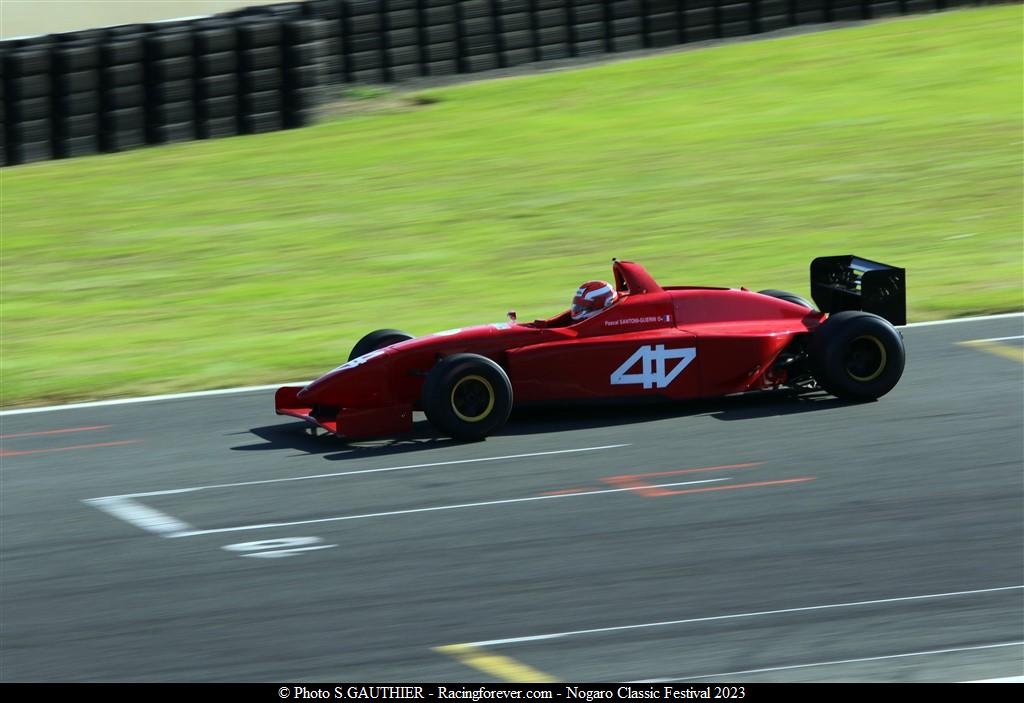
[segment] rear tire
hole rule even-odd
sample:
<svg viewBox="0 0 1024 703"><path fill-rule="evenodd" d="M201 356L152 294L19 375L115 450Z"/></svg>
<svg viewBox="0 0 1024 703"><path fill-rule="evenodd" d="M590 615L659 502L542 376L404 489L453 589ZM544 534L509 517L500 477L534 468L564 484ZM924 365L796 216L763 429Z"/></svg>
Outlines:
<svg viewBox="0 0 1024 703"><path fill-rule="evenodd" d="M899 331L885 319L873 314L857 311L844 311L831 316L812 333L809 351L812 373L823 389L839 398L849 400L872 400L887 394L900 380L905 364L905 348Z"/></svg>
<svg viewBox="0 0 1024 703"><path fill-rule="evenodd" d="M427 375L421 395L421 404L428 419L438 430L458 440L473 441L484 439L506 423L512 408L513 400L511 384L505 371L497 364L486 357L467 353L449 356L438 362Z"/></svg>
<svg viewBox="0 0 1024 703"><path fill-rule="evenodd" d="M402 331L393 329L380 329L366 335L357 342L350 353L348 360L350 361L372 351L384 348L403 341L413 339L414 337Z"/></svg>
<svg viewBox="0 0 1024 703"><path fill-rule="evenodd" d="M811 310L815 309L813 304L809 301L802 297L787 291L772 289L758 291L759 294L772 297L803 306Z"/></svg>

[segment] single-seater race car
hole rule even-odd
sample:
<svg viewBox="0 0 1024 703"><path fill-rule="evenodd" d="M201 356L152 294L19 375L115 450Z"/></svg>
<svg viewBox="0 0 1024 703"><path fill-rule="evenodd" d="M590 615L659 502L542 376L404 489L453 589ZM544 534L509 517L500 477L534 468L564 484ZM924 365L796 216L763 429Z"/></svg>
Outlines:
<svg viewBox="0 0 1024 703"><path fill-rule="evenodd" d="M460 440L480 440L502 427L514 406L555 402L709 398L770 389L823 390L844 400L873 400L892 390L902 375L906 355L901 334L894 325L905 325L905 270L853 256L815 258L811 265L811 295L817 306L786 291L659 285L640 264L613 259L613 283L591 281L577 290L571 309L551 319L520 323L511 311L506 322L448 330L416 338L399 330L383 329L366 334L353 348L348 361L305 386L282 386L275 395L276 411L351 440L411 431L413 410L422 410L439 432Z"/></svg>

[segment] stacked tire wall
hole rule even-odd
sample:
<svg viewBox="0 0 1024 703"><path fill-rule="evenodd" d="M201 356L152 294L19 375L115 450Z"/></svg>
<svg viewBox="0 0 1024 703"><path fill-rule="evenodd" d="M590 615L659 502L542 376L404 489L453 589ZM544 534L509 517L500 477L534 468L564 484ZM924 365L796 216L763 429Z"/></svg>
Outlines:
<svg viewBox="0 0 1024 703"><path fill-rule="evenodd" d="M563 60L769 32L795 26L868 19L984 3L973 0L309 0L258 6L207 17L150 24L127 25L0 41L0 166L132 149L139 146L260 133L312 124L319 106L344 84L374 84L514 67L536 62Z"/></svg>

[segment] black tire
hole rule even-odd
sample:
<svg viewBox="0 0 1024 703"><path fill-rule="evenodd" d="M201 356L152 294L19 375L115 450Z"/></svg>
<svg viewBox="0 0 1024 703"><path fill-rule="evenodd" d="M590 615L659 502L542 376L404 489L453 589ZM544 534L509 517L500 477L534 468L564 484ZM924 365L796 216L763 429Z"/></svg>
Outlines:
<svg viewBox="0 0 1024 703"><path fill-rule="evenodd" d="M201 100L196 103L197 107L197 116L204 120L212 120L226 118L230 118L234 119L239 113L239 102L237 96L226 96L224 97Z"/></svg>
<svg viewBox="0 0 1024 703"><path fill-rule="evenodd" d="M498 6L499 14L504 14L521 13L531 11L531 0L498 0Z"/></svg>
<svg viewBox="0 0 1024 703"><path fill-rule="evenodd" d="M90 92L78 93L59 97L56 102L57 114L67 116L71 116L98 113L100 110L100 97L98 92L94 91L88 91Z"/></svg>
<svg viewBox="0 0 1024 703"><path fill-rule="evenodd" d="M97 44L88 44L86 45L73 45L61 46L55 50L52 58L56 72L61 73L67 73L85 70L94 69L99 65L99 48Z"/></svg>
<svg viewBox="0 0 1024 703"><path fill-rule="evenodd" d="M195 102L186 100L172 103L166 103L152 106L148 114L149 121L155 125L174 125L189 122L195 119Z"/></svg>
<svg viewBox="0 0 1024 703"><path fill-rule="evenodd" d="M426 46L426 52L430 62L435 62L445 60L451 60L457 58L458 52L456 44L453 42L451 43L430 44Z"/></svg>
<svg viewBox="0 0 1024 703"><path fill-rule="evenodd" d="M425 31L426 44L434 44L455 41L457 34L453 25L438 25L434 26L428 26Z"/></svg>
<svg viewBox="0 0 1024 703"><path fill-rule="evenodd" d="M238 122L236 117L223 117L219 118L213 118L197 121L197 134L200 139L208 139L222 137L234 136L239 133L238 126Z"/></svg>
<svg viewBox="0 0 1024 703"><path fill-rule="evenodd" d="M287 22L284 27L285 36L288 41L293 44L300 44L310 42L314 42L324 38L327 34L327 23L315 20L302 19Z"/></svg>
<svg viewBox="0 0 1024 703"><path fill-rule="evenodd" d="M212 76L207 78L203 78L197 81L197 96L201 99L209 99L232 95L236 95L239 91L239 83L236 75L230 75Z"/></svg>
<svg viewBox="0 0 1024 703"><path fill-rule="evenodd" d="M252 114L244 114L240 116L241 133L246 134L258 134L281 130L284 125L282 114L278 111L272 112Z"/></svg>
<svg viewBox="0 0 1024 703"><path fill-rule="evenodd" d="M372 351L387 347L400 342L413 339L413 336L405 332L394 329L380 329L367 334L356 343L350 353L348 360L350 361Z"/></svg>
<svg viewBox="0 0 1024 703"><path fill-rule="evenodd" d="M568 44L554 44L547 46L539 46L537 49L538 60L543 61L561 59L570 57L571 53Z"/></svg>
<svg viewBox="0 0 1024 703"><path fill-rule="evenodd" d="M876 315L858 311L845 311L830 316L811 336L809 354L812 373L822 388L836 397L847 400L873 400L886 394L897 384L903 372L905 361L905 349L902 337L898 330L886 320Z"/></svg>
<svg viewBox="0 0 1024 703"><path fill-rule="evenodd" d="M535 51L531 48L525 48L523 49L516 49L503 52L503 60L506 67L522 65L535 61Z"/></svg>
<svg viewBox="0 0 1024 703"><path fill-rule="evenodd" d="M92 135L88 136L54 140L56 158L66 158L89 155L100 153L99 139L98 135Z"/></svg>
<svg viewBox="0 0 1024 703"><path fill-rule="evenodd" d="M184 80L170 81L165 83L149 84L147 87L147 98L153 103L167 103L193 99L193 81L189 79Z"/></svg>
<svg viewBox="0 0 1024 703"><path fill-rule="evenodd" d="M538 30L536 33L538 46L559 45L569 41L569 32L567 26L564 25L556 27L550 27Z"/></svg>
<svg viewBox="0 0 1024 703"><path fill-rule="evenodd" d="M141 63L130 63L122 65L108 67L102 70L101 75L101 82L104 88L108 90L114 89L119 87L141 85L145 82L145 74Z"/></svg>
<svg viewBox="0 0 1024 703"><path fill-rule="evenodd" d="M289 89L304 88L314 88L322 86L323 71L320 66L301 66L289 70L286 75L286 85Z"/></svg>
<svg viewBox="0 0 1024 703"><path fill-rule="evenodd" d="M107 66L127 65L143 61L144 55L144 47L143 40L139 37L130 37L123 39L114 39L100 46L102 65Z"/></svg>
<svg viewBox="0 0 1024 703"><path fill-rule="evenodd" d="M573 8L573 24L581 24L597 22L604 22L604 9L602 3L596 2L592 4L578 6Z"/></svg>
<svg viewBox="0 0 1024 703"><path fill-rule="evenodd" d="M272 90L255 93L243 94L240 105L240 112L244 115L253 115L257 114L278 112L282 109L283 99L281 91Z"/></svg>
<svg viewBox="0 0 1024 703"><path fill-rule="evenodd" d="M144 129L145 125L145 112L143 108L139 107L133 107L116 110L112 110L105 113L102 116L103 127L105 131L114 132L131 132Z"/></svg>
<svg viewBox="0 0 1024 703"><path fill-rule="evenodd" d="M117 152L139 147L143 146L147 143L144 129L127 129L119 131L113 130L101 133L101 144L103 151L110 152Z"/></svg>
<svg viewBox="0 0 1024 703"><path fill-rule="evenodd" d="M201 77L214 76L234 73L237 71L238 63L237 53L233 51L226 51L224 52L200 55L196 67L196 76Z"/></svg>
<svg viewBox="0 0 1024 703"><path fill-rule="evenodd" d="M503 49L507 52L518 49L531 48L535 45L532 31L518 31L504 34L501 36Z"/></svg>
<svg viewBox="0 0 1024 703"><path fill-rule="evenodd" d="M149 131L150 135L149 142L156 144L165 144L186 141L190 141L196 139L196 130L194 122L189 121L175 124L160 124L152 126Z"/></svg>
<svg viewBox="0 0 1024 703"><path fill-rule="evenodd" d="M195 73L195 62L191 56L179 57L150 62L149 67L149 80L161 82L175 81L185 79L191 79Z"/></svg>
<svg viewBox="0 0 1024 703"><path fill-rule="evenodd" d="M320 106L323 101L323 95L320 88L306 88L304 89L294 90L287 95L286 106L290 112L311 111ZM412 69L419 69L413 65ZM409 75L418 75L418 73L413 73Z"/></svg>
<svg viewBox="0 0 1024 703"><path fill-rule="evenodd" d="M196 32L195 37L195 43L200 54L212 54L230 51L234 50L237 44L236 33L234 27L228 27L220 28L210 27Z"/></svg>
<svg viewBox="0 0 1024 703"><path fill-rule="evenodd" d="M418 26L419 22L419 14L417 10L413 9L411 10L389 11L387 15L387 25L389 29L389 35L391 31L408 28L414 28Z"/></svg>
<svg viewBox="0 0 1024 703"><path fill-rule="evenodd" d="M190 56L193 50L193 38L191 33L171 30L150 34L145 37L147 59L152 60L160 60Z"/></svg>
<svg viewBox="0 0 1024 703"><path fill-rule="evenodd" d="M54 79L55 93L59 95L67 95L80 92L91 91L96 91L99 87L99 72L95 69L88 70L64 74L58 74Z"/></svg>
<svg viewBox="0 0 1024 703"><path fill-rule="evenodd" d="M250 49L240 52L242 69L245 72L251 72L269 69L279 69L282 64L282 54L280 46L270 46L253 49Z"/></svg>
<svg viewBox="0 0 1024 703"><path fill-rule="evenodd" d="M482 440L502 426L507 420L512 408L513 401L511 384L506 373L499 365L487 358L473 354L456 354L440 360L428 374L422 390L421 403L428 420L440 431L458 440L469 441Z"/></svg>
<svg viewBox="0 0 1024 703"><path fill-rule="evenodd" d="M599 40L603 41L605 37L605 25L602 23L591 23L573 26L572 31L573 41L577 42L592 41Z"/></svg>
<svg viewBox="0 0 1024 703"><path fill-rule="evenodd" d="M281 25L275 21L263 21L256 19L250 22L240 23L238 27L238 43L241 48L254 48L278 45L281 40Z"/></svg>
<svg viewBox="0 0 1024 703"><path fill-rule="evenodd" d="M489 55L467 56L463 58L463 68L465 72L478 72L492 70L496 69L500 67L499 59L496 55L490 54Z"/></svg>
<svg viewBox="0 0 1024 703"><path fill-rule="evenodd" d="M811 310L816 309L811 302L800 296L786 291L773 289L767 289L758 291L759 294L768 296L796 304L800 305Z"/></svg>
<svg viewBox="0 0 1024 703"><path fill-rule="evenodd" d="M403 66L411 64L417 64L420 60L420 48L415 47L405 47L390 49L388 51L389 66Z"/></svg>
<svg viewBox="0 0 1024 703"><path fill-rule="evenodd" d="M378 33L382 30L380 14L366 14L351 16L349 18L349 32L353 35Z"/></svg>
<svg viewBox="0 0 1024 703"><path fill-rule="evenodd" d="M280 68L275 68L241 73L241 78L242 92L257 92L273 90L279 90L282 84L282 72Z"/></svg>

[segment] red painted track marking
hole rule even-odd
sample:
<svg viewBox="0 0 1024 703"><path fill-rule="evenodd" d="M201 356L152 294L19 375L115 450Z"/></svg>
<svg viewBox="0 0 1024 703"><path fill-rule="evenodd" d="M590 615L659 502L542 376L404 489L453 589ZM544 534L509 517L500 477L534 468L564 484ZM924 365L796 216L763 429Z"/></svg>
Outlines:
<svg viewBox="0 0 1024 703"><path fill-rule="evenodd" d="M685 489L679 490L654 487L641 481L632 480L626 477L610 477L602 480L621 487L634 489L635 493L648 497L660 497L715 490L724 490L738 488L746 488L804 481L813 480L813 477L809 477L749 483L694 489Z"/></svg>
<svg viewBox="0 0 1024 703"><path fill-rule="evenodd" d="M765 462L748 463L699 468L635 474L628 474L606 477L599 479L603 482L625 488L632 488L635 493L647 497L662 497L676 494L680 491L657 488L640 479L650 477L659 477L683 474L731 469L740 469L758 466Z"/></svg>
<svg viewBox="0 0 1024 703"><path fill-rule="evenodd" d="M752 462L739 464L677 470L634 474L625 474L608 477L601 480L608 480L612 479L619 480L666 476L718 470L750 468L761 465L765 462Z"/></svg>
<svg viewBox="0 0 1024 703"><path fill-rule="evenodd" d="M658 488L652 486L648 483L625 476L614 476L601 479L603 482L623 488L631 488L636 494L647 497L661 497L675 494L675 491Z"/></svg>
<svg viewBox="0 0 1024 703"><path fill-rule="evenodd" d="M645 482L639 480L640 478L657 477L721 470L750 468L762 465L764 462L740 463L739 464L645 473L633 474L625 474L599 478L599 480L605 483L623 488L632 488L639 494L654 497L674 494L674 491L665 491L654 488ZM576 493L594 489L585 486L584 488L570 488L543 492L541 495L556 495Z"/></svg>
<svg viewBox="0 0 1024 703"><path fill-rule="evenodd" d="M667 491L666 494L683 494L726 490L757 487L775 485L796 483L814 480L817 477L801 477L795 478L767 481L709 487Z"/></svg>
<svg viewBox="0 0 1024 703"><path fill-rule="evenodd" d="M4 435L0 435L0 439L8 439L35 436L68 433L108 429L112 425L101 425L99 426L93 426L69 428L44 431L27 432Z"/></svg>
<svg viewBox="0 0 1024 703"><path fill-rule="evenodd" d="M72 446L43 449L27 450L0 450L0 457L4 457L44 453L103 447L124 445L141 443L143 440L125 440L119 441L82 445L76 445Z"/></svg>

